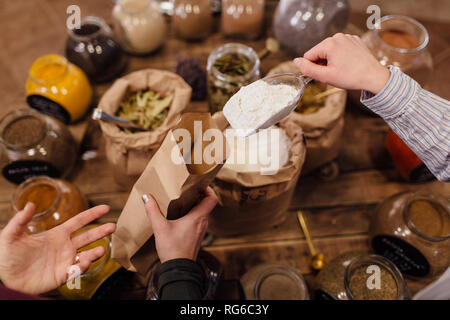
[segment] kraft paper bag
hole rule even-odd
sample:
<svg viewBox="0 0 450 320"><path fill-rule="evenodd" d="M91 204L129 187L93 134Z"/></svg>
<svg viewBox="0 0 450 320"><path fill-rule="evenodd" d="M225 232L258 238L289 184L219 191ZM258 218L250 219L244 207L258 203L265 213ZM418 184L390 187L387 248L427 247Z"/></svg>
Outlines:
<svg viewBox="0 0 450 320"><path fill-rule="evenodd" d="M145 194L151 194L156 200L163 215L168 219L176 219L186 214L203 196L204 191L221 168L226 158L226 141L220 130L215 130L219 135L204 142L203 135L210 129L218 129L209 113L185 113L178 124L170 130L161 145L144 170L142 174L134 185L124 208L118 220L116 232L112 235L112 257L127 269L145 275L157 259L157 255L155 250L152 226L147 216L141 196ZM215 162L208 164L204 159L197 156L210 148L216 139L222 140L222 144L219 143L213 154ZM184 138L180 138L177 129L186 129L192 139L187 150L180 146Z"/></svg>
<svg viewBox="0 0 450 320"><path fill-rule="evenodd" d="M275 175L262 175L258 172L238 172L226 167L221 169L214 180L212 186L218 197L218 204L209 217L209 232L218 236L231 236L255 233L265 230L284 221L306 156L306 148L302 128L295 123L290 115L279 123L279 127L283 128L291 141L291 148L288 162ZM213 118L223 131L229 126L224 119L222 112L217 112Z"/></svg>
<svg viewBox="0 0 450 320"><path fill-rule="evenodd" d="M179 121L181 115L186 109L189 103L191 96L191 88L180 76L168 71L153 69L146 69L133 72L115 81L113 85L108 89L102 97L99 103L99 108L108 113L114 115L117 111L121 102L126 94L140 90L151 89L161 94L162 97L173 94L173 100L166 119L159 127L151 131L128 134L121 130L117 125L104 121L100 121L101 129L106 142L105 149L106 155L114 176L116 182L125 189L130 189L143 171L149 161L161 144L168 131Z"/></svg>

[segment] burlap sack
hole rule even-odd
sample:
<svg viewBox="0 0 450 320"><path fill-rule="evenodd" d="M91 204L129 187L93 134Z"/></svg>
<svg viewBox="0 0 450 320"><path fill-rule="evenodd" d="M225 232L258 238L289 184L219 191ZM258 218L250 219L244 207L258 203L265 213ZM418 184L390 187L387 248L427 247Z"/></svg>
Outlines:
<svg viewBox="0 0 450 320"><path fill-rule="evenodd" d="M305 115L295 112L291 114L292 120L303 129L306 140L307 152L305 163L302 170L302 174L307 173L337 158L340 146L340 138L342 134L344 125L344 116L347 94L346 90L328 96L325 102L325 106L314 113ZM269 71L268 75L277 73L290 72L298 73L298 69L291 60L282 63ZM333 88L332 86L327 86L327 90Z"/></svg>
<svg viewBox="0 0 450 320"><path fill-rule="evenodd" d="M259 232L278 224L284 221L300 173L305 159L306 149L302 128L296 124L291 116L280 122L279 126L285 130L292 142L289 159L286 165L273 175L262 175L258 172L254 173L238 172L231 169L224 167L219 171L212 185L219 199L219 203L211 214L209 220L209 233L220 236L229 236ZM227 123L220 120L223 116L222 112L217 112L213 117L216 123ZM225 125L220 128L225 130Z"/></svg>
<svg viewBox="0 0 450 320"><path fill-rule="evenodd" d="M187 150L180 148L179 143L180 138L174 129L186 129L191 137L195 137L194 132L198 127L194 127L194 121L201 121L201 136L210 128L218 128L209 113L185 113L181 118L180 122L169 131L161 146L149 162L144 171L133 187L126 204L118 220L116 230L112 237L112 257L128 270L138 272L142 275L146 275L152 265L157 259L152 226L147 216L141 196L145 194L151 194L156 200L163 215L169 219L176 219L188 213L191 208L200 200L206 187L210 184L225 161L226 142L221 132L217 130L223 142L222 151L212 163L207 163L202 157L198 163L193 162L189 163L185 159L191 159L199 150L203 156L204 150L212 144L199 139L192 139Z"/></svg>
<svg viewBox="0 0 450 320"><path fill-rule="evenodd" d="M116 181L120 185L128 190L138 178L155 152L162 142L168 131L180 118L180 114L187 108L191 95L191 88L182 78L171 72L153 69L146 69L131 73L115 81L114 83L102 97L99 103L99 108L110 114L116 113L123 98L127 93L136 91L140 89L151 89L159 93L163 96L170 94L174 95L173 101L168 113L167 117L161 126L152 131L128 134L120 130L118 126L101 120L100 124L106 143L106 155Z"/></svg>

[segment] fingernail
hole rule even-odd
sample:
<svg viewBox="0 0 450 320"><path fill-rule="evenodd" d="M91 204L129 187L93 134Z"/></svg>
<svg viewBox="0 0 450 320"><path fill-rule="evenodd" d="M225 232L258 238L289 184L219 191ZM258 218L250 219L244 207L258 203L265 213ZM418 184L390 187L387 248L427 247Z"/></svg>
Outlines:
<svg viewBox="0 0 450 320"><path fill-rule="evenodd" d="M144 204L148 203L150 200L147 194L143 194L142 197L142 201L143 199Z"/></svg>
<svg viewBox="0 0 450 320"><path fill-rule="evenodd" d="M24 209L25 210L29 208L29 206L34 205L34 203L33 203L29 201L28 201L25 206Z"/></svg>
<svg viewBox="0 0 450 320"><path fill-rule="evenodd" d="M294 61L294 63L299 64L301 63L301 59L299 58L295 58Z"/></svg>

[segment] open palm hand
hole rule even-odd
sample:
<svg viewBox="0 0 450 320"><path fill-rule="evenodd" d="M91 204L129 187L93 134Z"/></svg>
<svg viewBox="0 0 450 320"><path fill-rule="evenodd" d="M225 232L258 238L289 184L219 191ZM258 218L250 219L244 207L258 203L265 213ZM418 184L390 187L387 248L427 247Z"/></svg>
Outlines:
<svg viewBox="0 0 450 320"><path fill-rule="evenodd" d="M81 273L86 272L92 262L103 256L105 249L101 246L79 253L79 262L75 261L77 250L115 231L115 225L110 223L94 228L73 237L71 235L84 226L104 215L109 211L109 206L103 205L94 207L79 214L60 225L42 233L31 235L25 233L26 227L33 217L35 209L34 205L30 203L21 211L14 216L0 234L0 280L9 288L31 294L37 294L53 290L68 281L68 271L70 266L75 265L79 267Z"/></svg>

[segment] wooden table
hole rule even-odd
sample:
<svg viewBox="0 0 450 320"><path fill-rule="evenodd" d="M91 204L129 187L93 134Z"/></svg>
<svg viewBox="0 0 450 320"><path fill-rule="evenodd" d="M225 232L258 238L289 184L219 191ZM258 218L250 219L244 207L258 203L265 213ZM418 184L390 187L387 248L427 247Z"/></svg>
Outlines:
<svg viewBox="0 0 450 320"><path fill-rule="evenodd" d="M368 114L349 100L345 118L344 143L337 160L342 174L332 182L323 182L314 174L300 177L285 223L259 234L228 238L217 238L206 249L220 260L224 268L224 285L221 291L221 298L239 298L237 287L238 279L250 268L263 262L277 262L295 267L303 273L311 288L314 283L314 275L309 265L310 257L304 236L296 220L296 210L301 209L305 212L316 247L329 260L343 252L350 250L369 251L368 230L370 217L376 204L392 194L405 190L425 189L438 192L448 197L450 193L450 185L436 181L418 184L404 183L395 171L384 145L384 138L388 128L382 119ZM12 1L0 0L0 48L0 72L0 99L3 111L18 101L24 101L24 85L29 67L36 57L50 53L64 54L66 7L74 2L69 0L32 0ZM129 190L121 190L114 182L105 157L103 141L98 125L86 119L79 127L88 127L83 143L83 150L95 151L96 157L91 159L80 159L76 168L69 178L89 199L92 205L107 204L111 206L111 211L101 222L116 221L127 198ZM131 57L127 72L150 67L174 71L177 56L198 56L204 63L213 49L229 41L216 32L204 42L190 43L170 37L162 50L148 57ZM450 37L448 24L425 22L431 36L429 49L434 57L442 60L433 78L431 90L449 99L448 80L450 65L443 55L449 50ZM109 21L113 1L104 0L88 1L77 1L84 15L98 15ZM0 178L0 228L7 222L11 196L16 186ZM145 281L135 276L134 281L125 284L121 298L144 298ZM262 61L261 70L264 74L279 63L291 59L281 52L272 55ZM351 21L354 26L364 28L366 16L352 13ZM427 281L407 281L410 289L413 294L425 285ZM190 105L191 110L208 111L206 101ZM276 1L268 1L267 20L269 26ZM264 39L246 43L258 51L264 47ZM97 100L112 83L95 87Z"/></svg>

